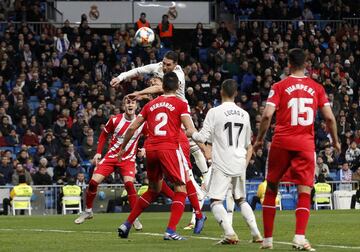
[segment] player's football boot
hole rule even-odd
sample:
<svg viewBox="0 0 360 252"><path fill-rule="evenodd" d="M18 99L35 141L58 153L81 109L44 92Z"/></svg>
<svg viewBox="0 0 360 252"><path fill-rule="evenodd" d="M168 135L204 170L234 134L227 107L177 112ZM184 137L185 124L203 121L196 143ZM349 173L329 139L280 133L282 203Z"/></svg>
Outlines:
<svg viewBox="0 0 360 252"><path fill-rule="evenodd" d="M167 229L165 232L164 236L164 240L185 240L187 239L183 237L178 234L174 231L170 229Z"/></svg>
<svg viewBox="0 0 360 252"><path fill-rule="evenodd" d="M133 224L134 227L136 231L141 231L143 227L141 223L138 218L136 218Z"/></svg>
<svg viewBox="0 0 360 252"><path fill-rule="evenodd" d="M196 221L194 229L194 234L200 234L204 226L204 224L207 219L207 218L203 212L202 217L201 219L196 219Z"/></svg>
<svg viewBox="0 0 360 252"><path fill-rule="evenodd" d="M238 243L239 241L238 236L235 234L231 235L225 235L223 239L216 243L216 244L221 245L234 245Z"/></svg>
<svg viewBox="0 0 360 252"><path fill-rule="evenodd" d="M295 238L293 241L293 249L301 251L317 251L313 248L312 248L308 240L304 239L301 243L301 241L297 241Z"/></svg>
<svg viewBox="0 0 360 252"><path fill-rule="evenodd" d="M194 223L190 223L182 229L186 230L190 230L194 229L195 225Z"/></svg>
<svg viewBox="0 0 360 252"><path fill-rule="evenodd" d="M252 243L262 243L263 242L263 238L260 233L259 235L253 236L252 241Z"/></svg>
<svg viewBox="0 0 360 252"><path fill-rule="evenodd" d="M118 231L118 233L119 237L124 238L128 238L128 237L131 227L130 223L126 221L127 222L125 222L119 226Z"/></svg>
<svg viewBox="0 0 360 252"><path fill-rule="evenodd" d="M272 250L273 248L273 243L271 238L271 241L269 241L265 239L264 239L261 246L260 245L260 249L268 249Z"/></svg>
<svg viewBox="0 0 360 252"><path fill-rule="evenodd" d="M81 223L85 222L85 220L94 218L93 217L93 213L91 210L90 212L84 211L84 213L83 211L77 219L75 219L74 223L77 224L83 224Z"/></svg>

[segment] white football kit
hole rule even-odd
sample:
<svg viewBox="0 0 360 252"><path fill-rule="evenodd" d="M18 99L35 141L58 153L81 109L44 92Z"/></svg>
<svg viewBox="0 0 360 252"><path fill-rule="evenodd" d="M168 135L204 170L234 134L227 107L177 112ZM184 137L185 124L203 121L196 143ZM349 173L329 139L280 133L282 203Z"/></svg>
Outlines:
<svg viewBox="0 0 360 252"><path fill-rule="evenodd" d="M212 172L208 189L209 189L208 196L213 199L224 200L228 189L232 184L234 194L236 199L242 198L246 196L245 186L246 174L246 160L247 148L251 143L251 128L249 114L232 102L224 102L219 106L209 110L204 121L203 127L200 132L193 133L192 137L195 141L204 142L208 141L212 143Z"/></svg>
<svg viewBox="0 0 360 252"><path fill-rule="evenodd" d="M162 79L164 75L163 68L163 64L164 63L160 62L159 63L149 64L141 67L135 68L126 72L121 73L117 78L121 81L126 80L124 79L136 77L140 75L147 74L151 74L155 77L158 77ZM176 92L176 96L183 100L186 100L185 95L185 75L181 67L182 66L177 65L174 69L173 71L177 76L179 80L179 87Z"/></svg>

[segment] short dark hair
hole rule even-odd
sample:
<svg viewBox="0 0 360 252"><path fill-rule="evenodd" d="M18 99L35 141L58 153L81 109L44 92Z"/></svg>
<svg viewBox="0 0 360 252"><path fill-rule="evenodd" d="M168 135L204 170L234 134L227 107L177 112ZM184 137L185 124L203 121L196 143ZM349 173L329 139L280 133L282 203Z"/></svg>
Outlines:
<svg viewBox="0 0 360 252"><path fill-rule="evenodd" d="M172 60L176 63L178 62L178 54L176 52L172 51L169 51L165 53L164 58L166 58Z"/></svg>
<svg viewBox="0 0 360 252"><path fill-rule="evenodd" d="M236 81L232 79L227 79L222 82L221 89L224 95L226 95L228 97L232 97L236 95L237 90L238 86Z"/></svg>
<svg viewBox="0 0 360 252"><path fill-rule="evenodd" d="M19 183L26 183L26 179L25 174L21 174L20 176L19 174Z"/></svg>
<svg viewBox="0 0 360 252"><path fill-rule="evenodd" d="M163 78L163 88L165 92L177 91L176 90L178 89L179 85L179 80L176 74L177 73L171 72L167 73L166 73Z"/></svg>
<svg viewBox="0 0 360 252"><path fill-rule="evenodd" d="M294 69L302 69L304 68L305 60L306 57L304 52L302 49L298 48L294 48L290 50L288 55L289 59L290 66Z"/></svg>
<svg viewBox="0 0 360 252"><path fill-rule="evenodd" d="M323 174L319 174L318 179L318 183L325 183L326 181L325 175Z"/></svg>

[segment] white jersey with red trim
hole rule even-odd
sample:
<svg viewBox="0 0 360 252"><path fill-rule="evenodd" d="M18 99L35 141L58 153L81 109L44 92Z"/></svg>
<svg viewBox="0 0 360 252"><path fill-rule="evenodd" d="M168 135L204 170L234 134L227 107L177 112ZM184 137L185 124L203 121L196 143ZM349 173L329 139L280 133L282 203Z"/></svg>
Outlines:
<svg viewBox="0 0 360 252"><path fill-rule="evenodd" d="M106 155L111 158L116 157L121 148L123 142L124 136L129 126L136 118L130 121L125 118L125 114L119 114L111 117L108 121L105 127L104 126L104 131L108 134L112 134L111 142L109 146L109 149ZM136 150L139 138L141 135L144 127L143 123L135 132L133 136L126 146L126 151L123 156L121 160L135 161Z"/></svg>

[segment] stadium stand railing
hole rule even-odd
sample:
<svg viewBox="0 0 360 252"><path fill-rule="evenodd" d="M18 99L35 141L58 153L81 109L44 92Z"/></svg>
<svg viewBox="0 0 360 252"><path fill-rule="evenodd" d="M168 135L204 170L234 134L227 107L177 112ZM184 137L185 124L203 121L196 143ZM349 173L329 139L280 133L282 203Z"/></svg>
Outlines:
<svg viewBox="0 0 360 252"><path fill-rule="evenodd" d="M37 215L45 215L62 214L62 206L60 196L60 191L61 185L49 185L47 186L32 186L33 190L33 195L31 198L32 214ZM101 184L99 187L97 196L94 202L94 212L109 212L109 201L113 201L111 203L114 207L111 212L126 212L129 210L128 206L122 206L115 203L121 201L122 194L124 190L124 184ZM350 209L350 205L351 195L355 193L355 190L358 186L358 182L352 182L344 183L340 181L326 182L332 186L332 193L334 205L334 209ZM281 200L282 210L291 210L295 209L297 200L297 192L296 185L282 181L279 188L279 192L281 195ZM258 186L260 181L246 183L247 195L247 201L251 202L252 198L256 195ZM10 193L11 186L0 186L0 191ZM1 192L0 204L1 206L4 197L7 195ZM83 204L85 201L85 187L83 187L83 195L82 193ZM261 209L259 203L256 209ZM136 187L139 188L141 185L137 183ZM166 205L172 201L166 201ZM153 209L156 212L156 205ZM209 203L207 200L205 204Z"/></svg>

